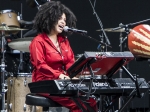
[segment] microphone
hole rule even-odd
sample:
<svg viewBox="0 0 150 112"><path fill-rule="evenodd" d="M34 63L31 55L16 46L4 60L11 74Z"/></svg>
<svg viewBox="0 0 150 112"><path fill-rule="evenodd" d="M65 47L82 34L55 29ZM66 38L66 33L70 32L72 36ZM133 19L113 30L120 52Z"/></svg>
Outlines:
<svg viewBox="0 0 150 112"><path fill-rule="evenodd" d="M62 29L66 32L71 32L82 33L87 34L87 31L83 30L73 29L75 28L70 28L67 26L66 26Z"/></svg>

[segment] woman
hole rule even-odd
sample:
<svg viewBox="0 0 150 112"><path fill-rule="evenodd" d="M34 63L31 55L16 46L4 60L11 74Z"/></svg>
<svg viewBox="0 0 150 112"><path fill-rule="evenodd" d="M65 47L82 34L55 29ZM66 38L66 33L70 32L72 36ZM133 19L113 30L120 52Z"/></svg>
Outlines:
<svg viewBox="0 0 150 112"><path fill-rule="evenodd" d="M39 33L33 40L30 45L31 62L33 65L34 71L33 69L32 77L32 82L44 80L65 79L70 79L66 71L75 61L73 52L71 48L68 40L63 30L64 26L73 27L75 27L76 23L76 19L75 15L71 12L72 11L59 2L53 1L49 2L48 2L41 6L35 18L35 22L33 26L33 29L37 30ZM82 112L80 108L71 100L68 98L64 98L56 96L57 97L45 95L48 97L57 102L63 106L69 108L71 112ZM90 105L94 107L96 104L95 100L91 99L88 101L92 102Z"/></svg>

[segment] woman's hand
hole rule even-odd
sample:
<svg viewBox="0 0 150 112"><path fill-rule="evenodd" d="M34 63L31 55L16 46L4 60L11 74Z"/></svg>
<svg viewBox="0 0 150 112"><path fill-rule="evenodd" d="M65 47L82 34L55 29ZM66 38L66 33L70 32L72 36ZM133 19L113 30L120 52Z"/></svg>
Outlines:
<svg viewBox="0 0 150 112"><path fill-rule="evenodd" d="M74 77L71 79L78 79L80 78Z"/></svg>
<svg viewBox="0 0 150 112"><path fill-rule="evenodd" d="M59 77L59 79L70 79L70 77L63 74L60 74Z"/></svg>

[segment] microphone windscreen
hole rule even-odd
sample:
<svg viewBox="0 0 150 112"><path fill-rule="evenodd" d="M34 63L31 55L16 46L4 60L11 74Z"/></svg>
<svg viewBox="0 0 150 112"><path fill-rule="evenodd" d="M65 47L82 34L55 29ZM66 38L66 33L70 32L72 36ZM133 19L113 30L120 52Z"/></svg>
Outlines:
<svg viewBox="0 0 150 112"><path fill-rule="evenodd" d="M67 26L66 26L62 29L66 32L68 32L69 27Z"/></svg>

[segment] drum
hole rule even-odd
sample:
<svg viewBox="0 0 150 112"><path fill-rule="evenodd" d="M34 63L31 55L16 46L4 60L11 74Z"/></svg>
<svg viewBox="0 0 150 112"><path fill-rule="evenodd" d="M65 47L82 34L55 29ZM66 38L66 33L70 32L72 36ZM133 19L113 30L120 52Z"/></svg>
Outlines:
<svg viewBox="0 0 150 112"><path fill-rule="evenodd" d="M19 21L17 19L17 15L15 11L13 10L1 10L0 13L0 24L4 23L5 24L9 27L20 27Z"/></svg>
<svg viewBox="0 0 150 112"><path fill-rule="evenodd" d="M17 19L17 15L15 11L13 10L9 10L11 9L7 10L1 10L0 13L0 25L3 24L5 24L9 27L15 27L20 28L20 25L18 20ZM10 32L6 31L6 34L12 34L10 33L14 34L18 32L19 31L8 31Z"/></svg>
<svg viewBox="0 0 150 112"><path fill-rule="evenodd" d="M32 82L31 81L31 73L19 73L17 77L14 77L12 76L7 79L8 88L7 95L7 106L8 112L31 112L32 110L32 106L31 106L25 104L25 100L26 94L30 93L30 91L28 87L28 83ZM39 108L38 112L42 112L40 111L43 109Z"/></svg>
<svg viewBox="0 0 150 112"><path fill-rule="evenodd" d="M150 26L146 24L142 24L140 25L139 25L133 28L130 32L128 36L128 45L129 49L133 54L134 55L137 57L150 58Z"/></svg>

